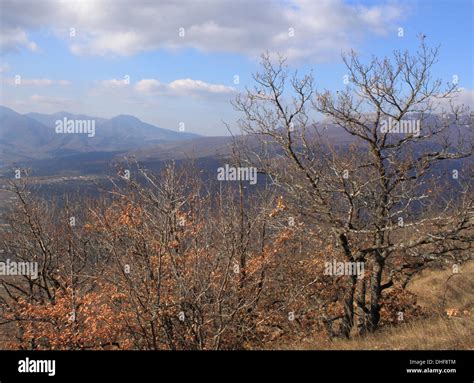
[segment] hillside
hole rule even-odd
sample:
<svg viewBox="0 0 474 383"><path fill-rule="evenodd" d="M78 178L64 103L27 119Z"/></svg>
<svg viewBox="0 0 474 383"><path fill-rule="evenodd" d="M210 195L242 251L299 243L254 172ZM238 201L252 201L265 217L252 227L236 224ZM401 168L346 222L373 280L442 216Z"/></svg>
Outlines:
<svg viewBox="0 0 474 383"><path fill-rule="evenodd" d="M467 350L474 350L474 261L470 261L460 267L460 273L453 275L450 268L439 270L425 270L412 280L408 286L408 290L417 295L417 303L430 313L429 317L394 326L384 327L374 334L363 337L355 337L350 340L338 340L331 342L315 337L296 342L276 343L272 345L271 349L289 349L293 350L316 349L339 350L427 350L431 349L450 350L460 349Z"/></svg>

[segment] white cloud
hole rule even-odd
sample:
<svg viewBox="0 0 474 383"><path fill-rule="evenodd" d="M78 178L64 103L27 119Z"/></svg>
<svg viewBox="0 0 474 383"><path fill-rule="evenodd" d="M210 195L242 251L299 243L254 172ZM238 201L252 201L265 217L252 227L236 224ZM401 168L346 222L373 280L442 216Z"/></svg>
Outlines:
<svg viewBox="0 0 474 383"><path fill-rule="evenodd" d="M213 84L198 80L188 78L184 79L178 79L166 84L161 82L156 79L143 79L137 82L134 87L137 92L143 94L161 94L172 95L191 96L206 97L230 94L236 91L234 88L219 84Z"/></svg>
<svg viewBox="0 0 474 383"><path fill-rule="evenodd" d="M69 44L71 52L78 55L111 55L126 56L149 50L191 48L207 52L228 52L239 53L254 57L265 51L280 52L295 60L324 61L367 36L375 34L382 35L395 30L403 14L402 6L390 4L364 6L346 3L342 0L237 1L233 2L220 0L165 2L136 1L132 3L100 1L53 2L45 1L27 3L2 0L2 7L7 21L1 31L7 46L25 46L36 49L25 32L40 28L50 27ZM69 37L69 30L73 26L77 34L73 37ZM289 36L289 28L293 28L294 36ZM184 36L179 35L180 28L184 28Z"/></svg>
<svg viewBox="0 0 474 383"><path fill-rule="evenodd" d="M2 28L0 31L0 50L4 52L13 51L17 50L23 47L33 52L38 52L38 47L36 43L29 40L27 33L23 30L19 28L14 28L10 29L6 28ZM3 17L2 20L3 23Z"/></svg>
<svg viewBox="0 0 474 383"><path fill-rule="evenodd" d="M65 107L73 105L73 101L65 98L56 97L44 96L36 94L31 96L31 100L36 103L38 104L42 104L46 106L61 107Z"/></svg>
<svg viewBox="0 0 474 383"><path fill-rule="evenodd" d="M73 54L80 55L86 55L90 54L97 55L106 55L111 54L126 55L130 55L138 52L141 43L139 34L129 31L127 32L123 32L105 33L91 39L88 39L87 42L73 43L70 45L70 49Z"/></svg>
<svg viewBox="0 0 474 383"><path fill-rule="evenodd" d="M451 113L452 109L452 106L456 107L462 107L463 111L462 112L474 111L474 90L460 87L448 97L443 94L432 96L422 103L421 106L426 107L428 102L431 104L430 112L435 114L442 113Z"/></svg>
<svg viewBox="0 0 474 383"><path fill-rule="evenodd" d="M198 80L194 80L187 78L189 79L182 79L176 80L172 82L168 85L169 89L178 92L198 92L221 93L231 93L235 91L234 88L222 85L206 83L206 82Z"/></svg>
<svg viewBox="0 0 474 383"><path fill-rule="evenodd" d="M129 84L126 79L117 79L113 78L115 79L104 80L99 82L99 85L104 88L122 88L128 86Z"/></svg>
<svg viewBox="0 0 474 383"><path fill-rule="evenodd" d="M135 88L138 92L147 93L155 92L159 90L163 89L163 86L158 80L154 79L142 79L136 83Z"/></svg>
<svg viewBox="0 0 474 383"><path fill-rule="evenodd" d="M474 111L474 90L462 88L459 93L455 100L456 103L463 105L470 108L470 109Z"/></svg>
<svg viewBox="0 0 474 383"><path fill-rule="evenodd" d="M474 90L460 87L454 94L451 101L454 106L462 106L469 108L474 112ZM450 103L448 99L439 99L433 98L432 100L435 106L439 107L440 110L448 111L449 112L451 108Z"/></svg>
<svg viewBox="0 0 474 383"><path fill-rule="evenodd" d="M45 78L41 79L31 79L20 77L19 79L20 83L17 83L15 77L11 78L2 78L2 82L9 85L20 86L35 86L42 87L56 85L63 86L67 86L71 84L71 82L67 80L54 80Z"/></svg>

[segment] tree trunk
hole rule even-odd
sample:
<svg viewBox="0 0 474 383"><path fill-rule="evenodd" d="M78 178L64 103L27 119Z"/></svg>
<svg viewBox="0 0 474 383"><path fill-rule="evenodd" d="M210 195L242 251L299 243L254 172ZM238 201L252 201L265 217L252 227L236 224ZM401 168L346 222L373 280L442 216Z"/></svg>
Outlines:
<svg viewBox="0 0 474 383"><path fill-rule="evenodd" d="M367 288L366 279L363 279L358 293L357 304L357 328L359 335L364 335L367 331L367 320L366 297L366 292Z"/></svg>
<svg viewBox="0 0 474 383"><path fill-rule="evenodd" d="M344 301L344 315L342 321L340 332L340 336L345 338L349 338L354 322L354 300L355 290L357 282L357 276L352 274L351 279L351 283L350 290L347 296Z"/></svg>
<svg viewBox="0 0 474 383"><path fill-rule="evenodd" d="M385 259L378 254L376 254L371 278L370 297L370 306L368 314L368 319L367 328L369 332L371 332L377 329L380 318L380 309L381 287L381 282Z"/></svg>

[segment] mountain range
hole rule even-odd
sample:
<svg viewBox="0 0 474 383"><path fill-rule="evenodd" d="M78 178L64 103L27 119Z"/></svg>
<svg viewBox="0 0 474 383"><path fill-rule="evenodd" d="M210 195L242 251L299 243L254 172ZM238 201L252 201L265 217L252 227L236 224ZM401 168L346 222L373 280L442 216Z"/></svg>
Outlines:
<svg viewBox="0 0 474 383"><path fill-rule="evenodd" d="M18 162L61 157L90 152L122 152L164 143L185 141L200 137L196 134L169 130L146 123L131 115L121 115L108 119L62 112L51 114L32 113L20 114L9 108L0 105L0 166L13 162ZM92 137L87 134L56 134L56 123L66 121L89 121L94 123L94 136Z"/></svg>
<svg viewBox="0 0 474 383"><path fill-rule="evenodd" d="M0 173L10 173L13 167L30 168L38 175L69 174L103 174L109 172L111 163L132 157L141 162L156 165L169 159L178 160L190 158L211 162L230 155L233 137L229 136L206 137L191 133L168 130L146 123L131 115L121 115L108 119L64 112L51 114L31 113L21 114L7 107L0 106ZM343 148L355 141L354 137L342 129L327 122L314 124L319 138ZM94 121L94 136L86 134L61 134L56 132L57 121ZM247 136L236 136L245 140L249 149L259 151L259 139L251 134ZM467 136L472 135L472 126L469 122L462 133ZM429 123L433 123L441 117L433 115ZM452 129L451 135L459 134L456 129ZM427 141L424 145L436 145Z"/></svg>

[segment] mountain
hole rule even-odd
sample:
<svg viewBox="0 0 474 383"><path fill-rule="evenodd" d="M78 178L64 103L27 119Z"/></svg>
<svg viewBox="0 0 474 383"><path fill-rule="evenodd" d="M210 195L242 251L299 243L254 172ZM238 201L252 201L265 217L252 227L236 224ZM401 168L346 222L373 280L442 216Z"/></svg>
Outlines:
<svg viewBox="0 0 474 383"><path fill-rule="evenodd" d="M153 160L167 160L172 159L179 160L189 158L197 159L198 158L228 156L232 153L231 147L233 140L233 138L229 136L217 136L213 137L199 137L192 140L188 140L184 142L171 142L159 144L144 148L133 150L127 153L128 156L132 156L140 161Z"/></svg>
<svg viewBox="0 0 474 383"><path fill-rule="evenodd" d="M31 118L50 128L54 128L57 120L62 120L63 118L72 119L85 120L90 119L94 119L96 122L96 124L106 121L106 119L95 117L93 117L81 114L75 114L63 111L52 114L48 114L36 113L33 112L25 114L24 116Z"/></svg>
<svg viewBox="0 0 474 383"><path fill-rule="evenodd" d="M41 157L47 154L39 148L46 145L54 139L53 132L44 125L39 122L24 115L22 115L7 107L0 106L0 165L4 165L8 161L17 161Z"/></svg>
<svg viewBox="0 0 474 383"><path fill-rule="evenodd" d="M22 115L8 108L0 106L0 169L0 174L8 171L14 163L18 166L34 169L37 174L67 174L71 171L75 174L104 174L109 171L112 163L133 157L142 162L156 166L167 159L180 160L188 158L205 161L222 160L232 155L232 145L234 137L207 137L164 129L144 122L131 115L121 115L108 119L64 112L50 114L30 113ZM359 139L328 121L317 122L307 133L308 141L320 142L324 148L329 143L336 148L344 149ZM65 120L94 121L94 134L90 136L84 133L68 134L56 133L56 122ZM261 137L251 134L235 137L238 142L245 141L248 153L263 151ZM281 148L267 136L265 150L276 155L281 154ZM417 145L415 152L430 148L435 150L440 144L430 139ZM461 133L452 127L449 132L453 142L458 142L454 138ZM294 145L303 145L296 130L294 136ZM433 116L431 124L438 122L440 116ZM462 135L468 138L468 129L464 128ZM361 150L365 150L366 143L362 143ZM452 161L453 166L458 166Z"/></svg>
<svg viewBox="0 0 474 383"><path fill-rule="evenodd" d="M0 106L0 166L10 162L61 157L87 152L117 152L133 150L150 146L169 142L190 140L199 136L195 134L174 131L157 127L144 122L133 116L121 115L108 119L65 112L60 112L52 114L30 113L22 115L9 108ZM88 133L56 133L56 127L57 121L81 121L95 128Z"/></svg>
<svg viewBox="0 0 474 383"><path fill-rule="evenodd" d="M97 137L100 139L112 139L116 143L115 147L123 146L123 148L137 147L143 144L143 139L148 144L153 144L166 142L187 140L199 137L195 134L173 131L157 127L153 125L145 123L133 116L127 115L120 115L97 125Z"/></svg>

